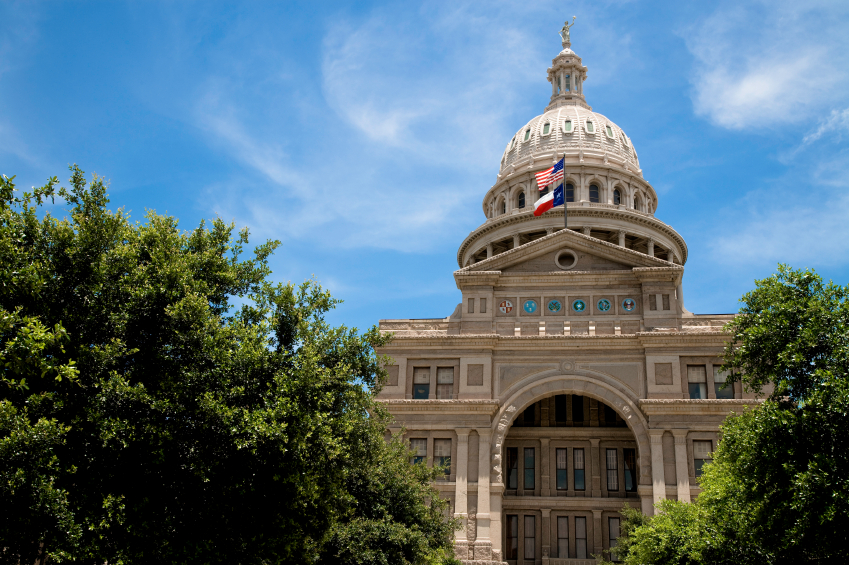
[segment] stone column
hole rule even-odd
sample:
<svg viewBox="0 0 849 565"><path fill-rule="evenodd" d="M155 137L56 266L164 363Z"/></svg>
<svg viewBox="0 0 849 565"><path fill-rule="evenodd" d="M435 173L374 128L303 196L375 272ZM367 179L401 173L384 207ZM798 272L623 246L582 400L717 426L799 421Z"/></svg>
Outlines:
<svg viewBox="0 0 849 565"><path fill-rule="evenodd" d="M493 255L493 246L490 242L490 244L487 244L486 251L486 253L487 259L492 257Z"/></svg>
<svg viewBox="0 0 849 565"><path fill-rule="evenodd" d="M542 558L545 559L550 557L551 549L551 524L550 517L551 509L545 508L541 509L542 518L541 523L542 533L541 540Z"/></svg>
<svg viewBox="0 0 849 565"><path fill-rule="evenodd" d="M652 471L653 503L657 503L665 498L665 485L664 468L662 438L665 430L649 430L651 449Z"/></svg>
<svg viewBox="0 0 849 565"><path fill-rule="evenodd" d="M626 231L621 229L618 233L619 239L619 246L624 247L626 247Z"/></svg>
<svg viewBox="0 0 849 565"><path fill-rule="evenodd" d="M592 497L600 497L601 493L600 458L599 439L590 438L591 446L592 483Z"/></svg>
<svg viewBox="0 0 849 565"><path fill-rule="evenodd" d="M590 236L591 232L591 227L587 226L586 226L582 228L583 235Z"/></svg>
<svg viewBox="0 0 849 565"><path fill-rule="evenodd" d="M513 236L513 248L519 247L521 245L520 240L520 236L517 234Z"/></svg>
<svg viewBox="0 0 849 565"><path fill-rule="evenodd" d="M474 556L476 560L487 561L491 560L493 547L491 535L496 535L500 537L500 532L491 532L490 499L490 472L492 464L490 452L492 431L488 428L478 428L479 440L478 488L477 495L478 504L476 517L477 535L474 544Z"/></svg>
<svg viewBox="0 0 849 565"><path fill-rule="evenodd" d="M648 247L647 254L652 257L654 257L654 240L650 238L647 243Z"/></svg>
<svg viewBox="0 0 849 565"><path fill-rule="evenodd" d="M675 444L675 456L678 500L684 502L691 502L690 491L686 441L688 430L672 430Z"/></svg>
<svg viewBox="0 0 849 565"><path fill-rule="evenodd" d="M593 544L594 548L592 554L601 555L603 550L602 533L602 510L593 510Z"/></svg>
<svg viewBox="0 0 849 565"><path fill-rule="evenodd" d="M540 459L541 471L541 496L546 497L551 496L550 473L550 439L546 438L541 438L541 455Z"/></svg>
<svg viewBox="0 0 849 565"><path fill-rule="evenodd" d="M459 519L462 525L462 529L455 531L455 550L459 559L468 559L468 544L466 531L467 519L468 456L468 442L470 429L457 429L457 449L455 505L454 518Z"/></svg>

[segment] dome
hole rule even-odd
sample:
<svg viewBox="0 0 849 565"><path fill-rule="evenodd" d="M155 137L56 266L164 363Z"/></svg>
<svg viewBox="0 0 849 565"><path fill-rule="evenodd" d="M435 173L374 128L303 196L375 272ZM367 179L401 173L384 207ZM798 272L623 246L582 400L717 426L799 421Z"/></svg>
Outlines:
<svg viewBox="0 0 849 565"><path fill-rule="evenodd" d="M620 127L603 115L582 106L565 104L548 109L545 113L530 120L508 142L501 160L499 176L509 174L520 164L524 165L537 161L541 164L556 160L565 155L567 163L598 159L633 173L641 173L638 157L631 140Z"/></svg>

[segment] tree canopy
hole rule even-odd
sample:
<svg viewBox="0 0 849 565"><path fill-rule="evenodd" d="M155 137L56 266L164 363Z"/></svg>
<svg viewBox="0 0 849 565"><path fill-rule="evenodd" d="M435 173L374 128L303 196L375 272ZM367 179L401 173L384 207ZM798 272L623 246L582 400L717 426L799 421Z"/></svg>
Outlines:
<svg viewBox="0 0 849 565"><path fill-rule="evenodd" d="M768 384L775 386L762 406L728 418L721 427L722 437L711 463L705 466L701 482L702 492L694 503L661 502L659 514L649 519L629 514L620 552L628 564L791 564L814 561L839 563L849 559L846 533L849 523L849 393L849 288L823 282L816 272L780 266L776 275L756 282L756 288L742 297L740 313L726 326L731 338L726 349L724 368L751 390L763 391Z"/></svg>
<svg viewBox="0 0 849 565"><path fill-rule="evenodd" d="M454 522L445 518L445 504L431 485L434 471L410 463L408 450L398 437L386 439L387 412L373 399L385 376L374 350L387 340L374 326L365 332L328 325L324 316L339 302L312 280L299 285L271 283L268 259L279 243L266 241L245 258L248 233L218 219L184 233L175 218L148 212L144 222L135 223L121 210L109 211L105 182L73 166L69 188L60 187L57 177L29 193L18 193L11 178L0 178L0 509L0 562L197 563L450 563ZM62 220L50 214L47 205L55 199L69 209Z"/></svg>

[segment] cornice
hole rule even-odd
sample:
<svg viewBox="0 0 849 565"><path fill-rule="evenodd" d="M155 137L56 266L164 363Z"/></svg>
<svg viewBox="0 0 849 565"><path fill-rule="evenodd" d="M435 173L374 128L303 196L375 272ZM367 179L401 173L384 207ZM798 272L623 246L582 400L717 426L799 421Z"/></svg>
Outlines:
<svg viewBox="0 0 849 565"><path fill-rule="evenodd" d="M731 412L741 413L746 407L757 407L765 401L759 399L643 399L638 401L641 410L648 416L688 414L686 415L701 414L711 414L726 415Z"/></svg>
<svg viewBox="0 0 849 565"><path fill-rule="evenodd" d="M622 209L600 204L593 206L569 208L569 217L596 218L605 218L630 221L632 223L656 230L667 236L678 245L681 252L682 265L686 263L688 256L688 248L682 236L670 226L650 215L630 209ZM501 228L533 221L535 217L531 211L514 214L505 214L486 222L471 232L464 240L458 250L457 257L458 266L463 267L463 257L467 250L478 240L484 236ZM550 217L557 217L564 214L562 209L553 209L546 213ZM599 208L595 206L604 206L604 208ZM601 241L594 238L590 238L596 241Z"/></svg>
<svg viewBox="0 0 849 565"><path fill-rule="evenodd" d="M376 400L385 405L393 415L412 413L429 412L443 414L483 414L491 416L497 412L500 405L499 400L449 400L427 399L416 400L408 399L381 399Z"/></svg>
<svg viewBox="0 0 849 565"><path fill-rule="evenodd" d="M528 273L518 272L484 271L484 276L478 276L479 271L467 271L457 270L455 274L455 280L459 289L469 286L496 286L503 287L532 285L536 284L549 285L563 283L571 285L624 284L631 284L638 285L640 281L631 270L601 271L559 271Z"/></svg>

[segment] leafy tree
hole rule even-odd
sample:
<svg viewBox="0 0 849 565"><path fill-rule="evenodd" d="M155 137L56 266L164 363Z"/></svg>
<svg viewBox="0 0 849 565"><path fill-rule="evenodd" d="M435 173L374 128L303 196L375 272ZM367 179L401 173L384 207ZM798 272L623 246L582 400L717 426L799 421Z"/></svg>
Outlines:
<svg viewBox="0 0 849 565"><path fill-rule="evenodd" d="M74 165L68 190L55 179L18 197L11 178L0 178L0 509L0 562L175 563L450 563L453 522L444 518L445 505L431 485L435 472L409 463L409 452L399 438L384 438L388 415L374 399L384 375L374 349L387 341L374 327L364 333L328 325L324 315L338 303L313 280L299 285L270 283L268 258L279 243L271 241L257 247L250 258L242 258L249 234L217 220L188 232L179 231L176 219L149 212L144 223L132 223L123 211L109 212L105 182L96 177L90 183ZM67 219L57 219L44 209L50 198L70 205Z"/></svg>
<svg viewBox="0 0 849 565"><path fill-rule="evenodd" d="M769 385L775 386L763 405L727 419L722 426L722 437L711 465L706 465L701 481L703 491L692 505L666 501L661 507L663 513L632 529L628 543L626 563L756 563L845 562L849 557L845 536L849 523L849 386L849 288L825 282L814 272L780 265L777 275L756 282L756 289L744 296L740 313L726 328L732 336L725 353L725 367L749 388L761 392Z"/></svg>

